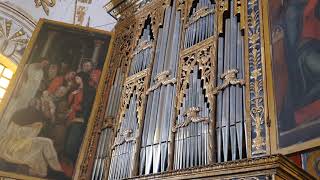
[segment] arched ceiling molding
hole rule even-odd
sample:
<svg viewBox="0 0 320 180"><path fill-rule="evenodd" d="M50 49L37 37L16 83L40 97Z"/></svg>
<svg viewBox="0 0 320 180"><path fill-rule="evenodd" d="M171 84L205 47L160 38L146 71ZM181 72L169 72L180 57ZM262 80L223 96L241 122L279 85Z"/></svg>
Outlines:
<svg viewBox="0 0 320 180"><path fill-rule="evenodd" d="M0 2L0 53L7 57L15 63L18 64L22 57L24 50L25 49L34 29L36 25L36 21L27 13L23 11L23 10L8 2Z"/></svg>

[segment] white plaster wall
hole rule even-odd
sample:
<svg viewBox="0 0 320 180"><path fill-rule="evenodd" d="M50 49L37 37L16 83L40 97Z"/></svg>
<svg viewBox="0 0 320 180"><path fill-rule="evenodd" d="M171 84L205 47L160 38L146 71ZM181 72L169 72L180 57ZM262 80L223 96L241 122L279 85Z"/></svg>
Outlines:
<svg viewBox="0 0 320 180"><path fill-rule="evenodd" d="M104 6L109 0L94 0L89 4L81 3L80 0L56 0L55 6L49 8L49 12L47 15L42 7L36 7L35 0L6 0L0 0L0 53L6 56L14 62L18 64L22 56L23 50L27 44L21 45L15 48L16 41L10 40L10 36L12 35L20 29L24 29L23 30L26 34L16 39L29 39L36 25L40 18L44 18L63 22L67 23L93 27L99 29L108 31L112 31L115 25L116 21L105 11ZM86 12L81 25L78 20L77 22L76 10L78 6L86 6ZM8 20L12 22L10 33L2 32L6 30L6 24ZM9 42L9 46L5 45L8 43L2 43L7 39ZM42 0L36 0L37 2ZM13 50L11 49L16 48Z"/></svg>
<svg viewBox="0 0 320 180"><path fill-rule="evenodd" d="M44 11L42 7L36 7L34 0L0 0L0 2L3 2L13 6L16 8L20 9L28 14L37 22L40 18L44 18L69 23L74 23L75 9L77 3L80 4L77 0L56 0L56 3L54 7L49 7L49 14L47 15ZM111 0L92 0L92 4L88 5L88 9L85 16L85 20L82 25L86 26L88 23L89 16L90 20L89 26L97 28L103 30L111 31L113 28L116 22L103 8L106 3Z"/></svg>

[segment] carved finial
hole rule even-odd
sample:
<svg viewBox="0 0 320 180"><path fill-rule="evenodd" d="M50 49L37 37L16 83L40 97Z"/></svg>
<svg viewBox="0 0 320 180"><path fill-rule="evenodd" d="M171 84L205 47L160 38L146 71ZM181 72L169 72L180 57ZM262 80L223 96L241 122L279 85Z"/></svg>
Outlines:
<svg viewBox="0 0 320 180"><path fill-rule="evenodd" d="M218 9L217 13L218 33L223 33L223 20L224 20L223 16L224 12L228 10L229 8L229 3L228 1L230 0L217 0L217 5Z"/></svg>
<svg viewBox="0 0 320 180"><path fill-rule="evenodd" d="M244 4L243 0L235 0L234 5L234 15L235 17L238 13L240 16L240 28L243 29L245 28L245 10L244 6L245 2Z"/></svg>

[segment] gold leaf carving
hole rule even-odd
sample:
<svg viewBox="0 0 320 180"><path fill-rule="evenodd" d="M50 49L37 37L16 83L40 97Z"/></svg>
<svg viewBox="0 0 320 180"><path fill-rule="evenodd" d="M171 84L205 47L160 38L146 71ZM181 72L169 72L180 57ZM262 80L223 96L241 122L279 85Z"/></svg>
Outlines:
<svg viewBox="0 0 320 180"><path fill-rule="evenodd" d="M212 93L216 95L217 94L221 91L225 89L227 87L233 85L238 85L243 86L245 83L246 82L242 79L237 79L236 75L238 72L239 71L235 69L231 69L221 75L221 79L224 79L223 84L222 84L214 89L213 88Z"/></svg>
<svg viewBox="0 0 320 180"><path fill-rule="evenodd" d="M155 85L154 85L151 87L146 91L146 95L147 95L152 91L153 91L158 88L162 85L174 84L176 83L176 79L175 78L169 79L170 71L166 71L159 73L155 78L156 82Z"/></svg>
<svg viewBox="0 0 320 180"><path fill-rule="evenodd" d="M184 118L187 119L183 122L179 124L178 124L172 128L172 132L176 132L179 128L187 127L190 123L195 123L202 122L209 123L209 118L207 117L199 117L199 112L202 110L198 107L190 107L184 114Z"/></svg>

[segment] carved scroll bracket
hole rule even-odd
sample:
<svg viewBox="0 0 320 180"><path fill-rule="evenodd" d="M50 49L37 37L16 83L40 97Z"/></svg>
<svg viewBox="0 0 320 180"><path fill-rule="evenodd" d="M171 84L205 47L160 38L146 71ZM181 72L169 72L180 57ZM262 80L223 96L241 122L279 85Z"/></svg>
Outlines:
<svg viewBox="0 0 320 180"><path fill-rule="evenodd" d="M155 90L163 85L174 84L176 83L176 79L175 78L169 79L169 77L171 73L170 71L164 71L160 73L155 77L155 79L156 83L146 91L146 95L147 95L151 92Z"/></svg>
<svg viewBox="0 0 320 180"><path fill-rule="evenodd" d="M135 52L132 54L132 57L136 55L140 52L146 49L151 48L152 48L153 44L153 43L152 39L151 41L146 41L140 42L136 48Z"/></svg>
<svg viewBox="0 0 320 180"><path fill-rule="evenodd" d="M174 133L180 128L186 127L191 123L198 123L200 122L209 123L209 118L207 117L199 117L199 112L201 111L200 107L190 107L184 114L184 118L187 119L183 122L179 124L178 124L172 128L172 132L174 132Z"/></svg>
<svg viewBox="0 0 320 180"><path fill-rule="evenodd" d="M115 142L112 147L112 149L113 151L116 147L121 145L125 143L131 142L135 142L137 138L137 137L133 135L133 130L131 129L127 129L125 130L119 134L119 137Z"/></svg>
<svg viewBox="0 0 320 180"><path fill-rule="evenodd" d="M215 95L222 91L229 86L236 85L242 86L245 85L245 80L241 79L237 79L236 75L238 72L238 70L236 69L232 69L222 74L220 78L224 80L223 84L213 89L211 93Z"/></svg>
<svg viewBox="0 0 320 180"><path fill-rule="evenodd" d="M188 26L189 26L201 18L206 16L210 14L214 14L216 12L215 9L210 9L207 7L203 7L205 8L202 8L197 11L191 16L187 25Z"/></svg>
<svg viewBox="0 0 320 180"><path fill-rule="evenodd" d="M101 129L111 128L112 130L114 127L114 117L109 116L105 118L103 122L102 128Z"/></svg>

